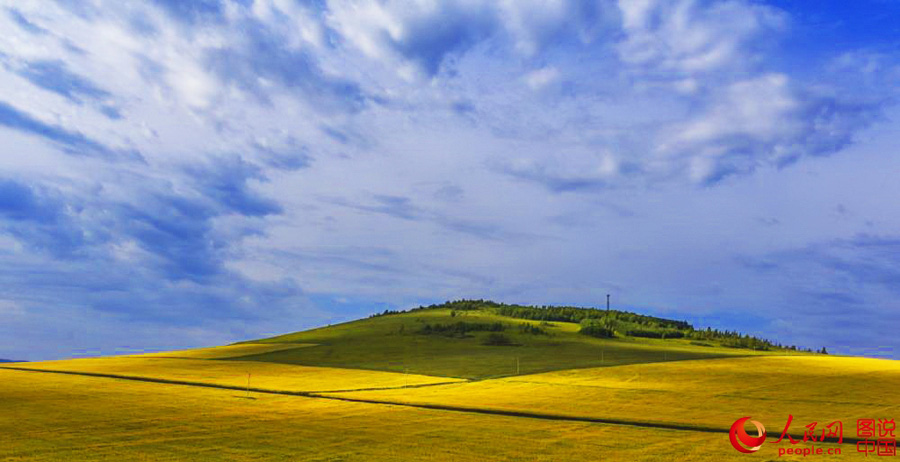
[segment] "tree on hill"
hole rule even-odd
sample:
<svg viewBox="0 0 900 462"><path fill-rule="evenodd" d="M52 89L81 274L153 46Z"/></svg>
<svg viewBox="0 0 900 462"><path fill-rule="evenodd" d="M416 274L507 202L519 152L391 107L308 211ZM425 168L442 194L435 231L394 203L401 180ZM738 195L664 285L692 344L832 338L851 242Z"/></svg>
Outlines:
<svg viewBox="0 0 900 462"><path fill-rule="evenodd" d="M548 322L554 321L581 324L581 334L604 338L614 338L618 336L666 339L683 339L709 345L712 341L723 347L750 349L762 351L777 350L812 351L811 349L799 350L796 346L784 347L768 340L729 330L722 331L708 327L702 330L697 330L688 322L638 314L626 311L566 306L528 306L500 303L480 299L478 300L458 300L418 307L407 311L396 311L388 310L372 316L383 316L424 310L449 309L451 317L457 318L467 312L480 311L490 312L502 316L535 321ZM469 331L481 330L493 331L479 326L476 322L469 325L436 325L426 326L420 333L464 336ZM534 331L528 333L537 334L541 332Z"/></svg>

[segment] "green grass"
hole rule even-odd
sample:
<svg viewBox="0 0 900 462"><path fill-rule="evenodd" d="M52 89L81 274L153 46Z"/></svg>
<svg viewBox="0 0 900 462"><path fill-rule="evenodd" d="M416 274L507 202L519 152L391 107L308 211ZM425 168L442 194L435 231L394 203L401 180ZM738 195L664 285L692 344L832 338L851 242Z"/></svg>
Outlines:
<svg viewBox="0 0 900 462"><path fill-rule="evenodd" d="M378 370L475 379L509 376L518 373L525 374L567 369L682 360L767 354L750 350L696 345L685 339L668 340L637 338L600 339L578 334L579 324L564 322L553 322L548 325L540 322L500 316L489 310L458 312L453 317L450 309L429 309L371 318L259 340L251 343L303 343L317 346L281 350L243 356L235 359L292 364ZM490 332L472 332L463 338L432 334L424 335L420 332L426 324L448 324L457 322L478 323L502 322L508 328L502 333L512 340L513 346L499 346L483 345ZM550 335L537 335L520 332L519 326L523 324L539 326Z"/></svg>

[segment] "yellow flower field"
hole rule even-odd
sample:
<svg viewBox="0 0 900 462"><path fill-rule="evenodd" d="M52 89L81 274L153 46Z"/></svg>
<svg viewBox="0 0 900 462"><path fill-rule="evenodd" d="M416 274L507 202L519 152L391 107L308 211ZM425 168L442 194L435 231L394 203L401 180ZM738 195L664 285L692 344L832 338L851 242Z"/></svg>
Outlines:
<svg viewBox="0 0 900 462"><path fill-rule="evenodd" d="M391 390L345 393L339 396L393 401L534 412L565 415L693 425L726 429L739 417L750 416L765 423L770 432L781 432L789 414L794 416L792 431L802 433L803 426L816 420L822 425L839 419L849 426L859 418L883 418L900 417L900 365L896 361L822 356L771 356L668 362L562 371L401 391Z"/></svg>
<svg viewBox="0 0 900 462"><path fill-rule="evenodd" d="M0 436L0 459L14 461L103 460L175 460L212 461L276 460L357 461L388 460L457 461L562 461L653 460L740 461L763 459L738 453L729 446L727 435L497 416L368 404L348 403L333 400L262 394L250 400L236 391L48 373L0 370ZM820 457L816 460L861 460L846 443L843 456Z"/></svg>
<svg viewBox="0 0 900 462"><path fill-rule="evenodd" d="M18 364L14 366L55 371L70 371L191 382L237 387L247 387L249 378L249 386L258 389L298 392L359 389L366 388L399 387L460 381L459 379L387 372L278 364L252 361L227 361L196 359L184 359L168 357L134 356L81 359Z"/></svg>
<svg viewBox="0 0 900 462"><path fill-rule="evenodd" d="M314 344L304 344L300 343L286 344L274 344L245 343L231 345L185 350L168 351L155 353L149 353L135 356L144 357L170 357L200 359L220 359L233 358L250 355L268 353L290 349L315 346Z"/></svg>

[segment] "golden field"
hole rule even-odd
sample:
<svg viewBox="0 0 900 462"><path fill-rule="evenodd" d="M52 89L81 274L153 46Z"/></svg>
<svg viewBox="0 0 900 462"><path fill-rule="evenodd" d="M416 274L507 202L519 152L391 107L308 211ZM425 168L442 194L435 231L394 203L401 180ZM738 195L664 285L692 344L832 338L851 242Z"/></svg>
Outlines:
<svg viewBox="0 0 900 462"><path fill-rule="evenodd" d="M249 387L256 389L297 392L306 392L368 388L399 387L438 383L456 382L460 379L364 370L289 365L251 361L228 361L148 356L149 357L134 356L51 361L21 364L20 367L55 371L78 372L200 383L236 387L247 387L249 374Z"/></svg>
<svg viewBox="0 0 900 462"><path fill-rule="evenodd" d="M272 344L246 343L244 344L238 344L195 349L170 351L137 355L131 355L135 357L150 357L194 359L225 359L251 355L269 353L290 349L315 346L315 344L304 344L300 343L286 344Z"/></svg>
<svg viewBox="0 0 900 462"><path fill-rule="evenodd" d="M900 413L900 362L886 360L822 356L754 357L681 361L571 370L401 391L393 390L345 393L340 396L423 404L435 404L660 423L685 424L703 427L726 428L739 417L750 416L765 423L770 432L781 431L790 413L794 416L792 431L802 433L802 426L814 421L828 423L837 420L855 424L857 418L891 418Z"/></svg>
<svg viewBox="0 0 900 462"><path fill-rule="evenodd" d="M735 452L728 443L728 435L474 414L383 405L353 403L304 397L260 394L249 400L236 391L105 378L6 370L0 370L0 433L3 437L0 458L11 461L28 460L272 460L355 461L388 460L468 461L502 460L515 461L679 460L717 461L764 460L775 453L749 456ZM845 444L843 456L818 456L826 460L853 460L863 457L854 453L852 445Z"/></svg>
<svg viewBox="0 0 900 462"><path fill-rule="evenodd" d="M564 460L740 460L776 458L778 445L768 445L758 454L747 456L732 449L727 434L504 416L252 392L250 398L242 391L101 377L0 369L0 435L4 435L0 456L5 460ZM900 368L894 361L833 357L753 357L684 361L562 371L489 380L389 390L336 393L332 396L489 409L517 410L549 414L611 418L641 422L667 422L727 429L736 418L749 415L765 423L771 436L779 434L788 413L794 414L793 433L812 420L842 419L845 423L845 436L853 436L855 417L894 417L900 410L896 387L900 380ZM321 368L237 361L197 360L150 357L124 357L18 364L8 366L179 379L214 384L241 385L243 367L257 367L262 387L277 390L320 390L403 386L415 376L382 372ZM844 443L842 456L814 456L831 461L859 458L852 443ZM439 377L416 377L416 384L447 381Z"/></svg>

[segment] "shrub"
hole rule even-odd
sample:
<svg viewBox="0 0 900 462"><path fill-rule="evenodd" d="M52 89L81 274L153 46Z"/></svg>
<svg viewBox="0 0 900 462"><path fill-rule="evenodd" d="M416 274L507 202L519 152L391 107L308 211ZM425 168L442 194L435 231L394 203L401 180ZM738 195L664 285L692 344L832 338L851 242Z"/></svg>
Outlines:
<svg viewBox="0 0 900 462"><path fill-rule="evenodd" d="M590 336L600 338L614 338L615 335L613 330L603 326L599 324L588 324L580 327L579 333Z"/></svg>
<svg viewBox="0 0 900 462"><path fill-rule="evenodd" d="M503 334L499 333L490 333L487 337L483 343L484 345L497 346L510 346L514 345L511 339L507 336Z"/></svg>
<svg viewBox="0 0 900 462"><path fill-rule="evenodd" d="M459 321L458 322L449 324L425 324L419 332L420 334L429 335L435 335L456 336L461 337L465 336L470 332L484 331L493 332L499 332L505 330L505 325L499 322L491 323L474 323Z"/></svg>
<svg viewBox="0 0 900 462"><path fill-rule="evenodd" d="M632 329L625 331L625 335L634 337L651 338L662 338L663 336L661 332L649 330L637 329Z"/></svg>
<svg viewBox="0 0 900 462"><path fill-rule="evenodd" d="M650 330L648 329L630 329L625 332L625 335L634 337L653 338L667 339L668 338L683 338L685 333L678 331Z"/></svg>
<svg viewBox="0 0 900 462"><path fill-rule="evenodd" d="M530 324L521 324L519 327L520 332L525 334L538 335L549 335L549 333L544 329L540 327Z"/></svg>

